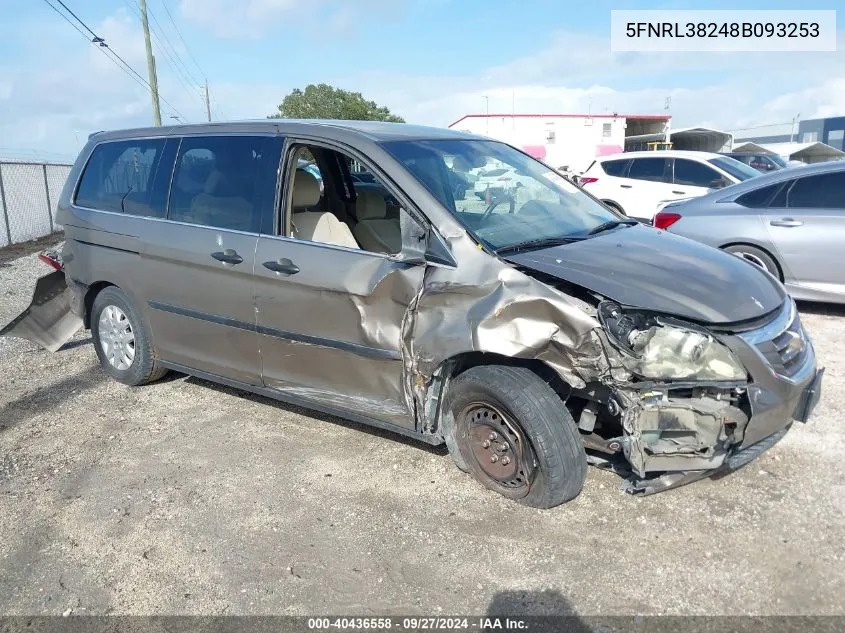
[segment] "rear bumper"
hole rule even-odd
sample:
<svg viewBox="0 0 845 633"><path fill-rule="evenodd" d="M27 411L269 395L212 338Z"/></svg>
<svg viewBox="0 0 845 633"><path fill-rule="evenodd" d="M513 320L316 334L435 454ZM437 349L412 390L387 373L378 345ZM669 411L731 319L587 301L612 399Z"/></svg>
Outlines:
<svg viewBox="0 0 845 633"><path fill-rule="evenodd" d="M64 272L57 270L39 279L36 283L31 303L22 313L0 331L0 336L8 336L30 340L51 352L55 352L83 326L83 321L74 308L76 302L75 295L68 287Z"/></svg>

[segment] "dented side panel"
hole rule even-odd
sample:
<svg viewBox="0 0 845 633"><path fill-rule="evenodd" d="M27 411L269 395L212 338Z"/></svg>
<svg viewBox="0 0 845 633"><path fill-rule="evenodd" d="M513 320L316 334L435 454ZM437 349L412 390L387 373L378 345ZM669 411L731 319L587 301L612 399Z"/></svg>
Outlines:
<svg viewBox="0 0 845 633"><path fill-rule="evenodd" d="M425 283L411 314L413 327L407 329L405 344L406 383L421 412L435 371L449 359L468 352L482 352L514 358L539 360L550 366L570 385L577 388L600 378L609 368L596 330L599 326L590 306L540 282L481 250L459 229L445 237L459 265L455 268L428 267Z"/></svg>
<svg viewBox="0 0 845 633"><path fill-rule="evenodd" d="M302 395L409 428L414 428L414 409L404 393L402 341L409 309L421 289L425 269L422 265L405 263L380 255L288 239L261 237L257 248L255 275L255 299L264 385L285 394ZM294 261L301 271L290 275L274 272L262 266L262 262L283 259Z"/></svg>

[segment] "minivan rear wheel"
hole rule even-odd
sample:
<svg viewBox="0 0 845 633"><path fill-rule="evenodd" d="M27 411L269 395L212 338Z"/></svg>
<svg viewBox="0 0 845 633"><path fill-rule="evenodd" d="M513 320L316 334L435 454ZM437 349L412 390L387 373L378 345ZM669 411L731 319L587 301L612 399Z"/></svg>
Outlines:
<svg viewBox="0 0 845 633"><path fill-rule="evenodd" d="M548 384L527 368L496 365L473 367L454 379L448 391L447 412L452 428L445 430L451 440L446 443L457 464L465 467L480 483L506 497L532 507L549 508L571 500L579 494L586 478L587 462L579 432L566 406Z"/></svg>
<svg viewBox="0 0 845 633"><path fill-rule="evenodd" d="M149 330L129 297L117 287L111 286L102 290L94 300L91 313L91 329L97 355L102 368L109 376L122 383L133 386L143 385L163 377L168 371L155 361Z"/></svg>

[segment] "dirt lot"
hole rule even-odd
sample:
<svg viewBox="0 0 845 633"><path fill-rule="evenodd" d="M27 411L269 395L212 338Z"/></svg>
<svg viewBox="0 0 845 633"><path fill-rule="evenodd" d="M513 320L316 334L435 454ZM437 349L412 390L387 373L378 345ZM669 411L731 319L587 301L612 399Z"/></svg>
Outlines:
<svg viewBox="0 0 845 633"><path fill-rule="evenodd" d="M54 355L24 341L0 338L0 614L247 614L477 614L492 605L512 613L653 614L845 614L845 484L842 473L845 439L841 394L845 392L845 309L802 305L803 318L827 372L824 398L809 425L797 425L775 449L736 474L643 499L622 495L614 475L591 469L583 494L571 504L547 511L530 510L488 492L454 467L444 451L191 378L173 376L149 387L132 389L104 378L86 331ZM35 278L49 270L32 255L0 257L0 323L4 324L27 305Z"/></svg>

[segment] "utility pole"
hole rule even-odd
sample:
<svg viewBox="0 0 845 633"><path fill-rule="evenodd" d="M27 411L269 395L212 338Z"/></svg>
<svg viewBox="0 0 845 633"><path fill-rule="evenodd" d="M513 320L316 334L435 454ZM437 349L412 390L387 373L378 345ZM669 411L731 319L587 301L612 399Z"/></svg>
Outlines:
<svg viewBox="0 0 845 633"><path fill-rule="evenodd" d="M205 83L205 102L207 114L207 119L210 123L212 119L211 116L210 104L209 91L208 82L206 78Z"/></svg>
<svg viewBox="0 0 845 633"><path fill-rule="evenodd" d="M161 126L161 117L155 60L152 51L152 47L150 37L146 0L139 0L139 5L141 16L142 26L144 34L150 89L153 111L153 120L155 126Z"/></svg>

